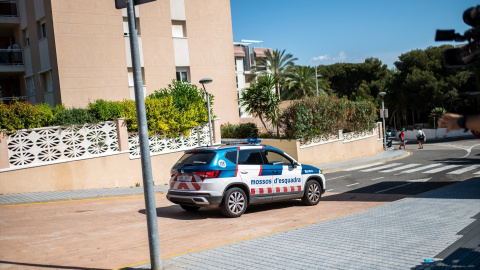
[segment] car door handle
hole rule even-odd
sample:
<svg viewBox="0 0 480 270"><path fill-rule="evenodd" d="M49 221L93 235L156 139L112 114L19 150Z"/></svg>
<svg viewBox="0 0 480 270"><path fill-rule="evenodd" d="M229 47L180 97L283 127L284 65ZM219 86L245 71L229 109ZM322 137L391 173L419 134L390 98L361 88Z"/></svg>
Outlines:
<svg viewBox="0 0 480 270"><path fill-rule="evenodd" d="M241 171L242 174L248 174L248 171Z"/></svg>
<svg viewBox="0 0 480 270"><path fill-rule="evenodd" d="M280 172L278 171L272 171L272 173L277 174Z"/></svg>

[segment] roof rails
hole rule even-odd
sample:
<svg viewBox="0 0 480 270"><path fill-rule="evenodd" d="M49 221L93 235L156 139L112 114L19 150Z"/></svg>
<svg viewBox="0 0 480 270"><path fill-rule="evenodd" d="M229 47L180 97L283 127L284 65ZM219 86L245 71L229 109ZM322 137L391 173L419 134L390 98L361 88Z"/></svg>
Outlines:
<svg viewBox="0 0 480 270"><path fill-rule="evenodd" d="M248 139L246 140L240 140L222 141L221 143L226 145L243 144L251 144L258 145L262 142L261 141L260 139Z"/></svg>

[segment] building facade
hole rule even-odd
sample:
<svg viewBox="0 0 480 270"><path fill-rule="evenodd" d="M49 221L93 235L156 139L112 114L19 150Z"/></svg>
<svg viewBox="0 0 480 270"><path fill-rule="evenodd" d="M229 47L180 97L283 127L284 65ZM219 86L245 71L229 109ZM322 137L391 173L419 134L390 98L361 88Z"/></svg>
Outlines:
<svg viewBox="0 0 480 270"><path fill-rule="evenodd" d="M133 74L130 52L130 38L126 9L116 10L114 0L20 0L8 1L0 0L0 56L4 59L0 64L0 89L3 100L18 97L29 100L33 104L44 102L53 106L62 103L69 107L83 107L97 99L113 100L134 99ZM167 86L173 80L183 80L202 86L197 82L203 78L213 78L213 83L206 85L207 91L215 96L213 110L222 123L237 123L239 119L234 61L232 43L233 38L230 5L229 1L219 0L157 0L135 7L136 29L138 35L145 96ZM20 60L12 56L14 52L20 55ZM13 45L17 45L18 49L12 49Z"/></svg>

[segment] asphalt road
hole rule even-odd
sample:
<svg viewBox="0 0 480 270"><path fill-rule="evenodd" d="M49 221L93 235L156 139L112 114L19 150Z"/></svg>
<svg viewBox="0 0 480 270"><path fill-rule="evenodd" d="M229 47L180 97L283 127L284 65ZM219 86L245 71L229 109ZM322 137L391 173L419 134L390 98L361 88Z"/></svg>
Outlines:
<svg viewBox="0 0 480 270"><path fill-rule="evenodd" d="M409 196L418 194L435 189L460 181L474 177L480 176L480 140L467 140L447 142L434 142L425 144L424 149L418 149L418 145L414 144L407 144L407 150L411 155L405 158L395 160L385 163L374 163L358 167L354 167L326 175L327 183L327 191L332 192L337 192L379 194L400 194ZM398 145L394 145L395 149L398 149Z"/></svg>

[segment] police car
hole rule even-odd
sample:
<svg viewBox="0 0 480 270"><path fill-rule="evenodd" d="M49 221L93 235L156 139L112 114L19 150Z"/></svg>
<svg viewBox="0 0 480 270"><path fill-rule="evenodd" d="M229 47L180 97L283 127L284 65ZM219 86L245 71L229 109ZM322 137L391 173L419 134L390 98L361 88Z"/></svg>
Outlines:
<svg viewBox="0 0 480 270"><path fill-rule="evenodd" d="M187 151L172 168L167 199L174 203L180 205L185 211L196 211L202 207L220 207L222 213L229 217L240 217L246 210L248 205L291 199L301 199L305 205L315 205L319 203L321 196L325 191L325 178L323 172L316 167L300 164L286 153L276 148L266 145L260 145L260 140L249 140L245 142L235 142L224 145L209 147L200 147Z"/></svg>

